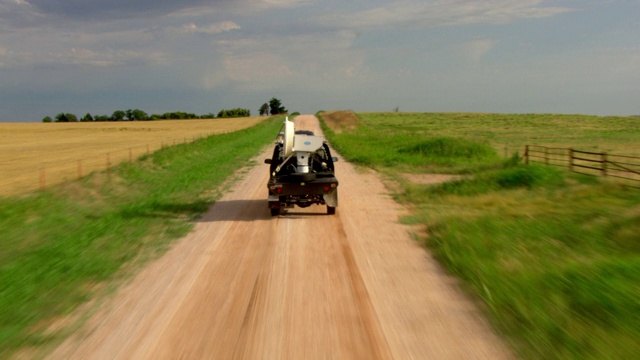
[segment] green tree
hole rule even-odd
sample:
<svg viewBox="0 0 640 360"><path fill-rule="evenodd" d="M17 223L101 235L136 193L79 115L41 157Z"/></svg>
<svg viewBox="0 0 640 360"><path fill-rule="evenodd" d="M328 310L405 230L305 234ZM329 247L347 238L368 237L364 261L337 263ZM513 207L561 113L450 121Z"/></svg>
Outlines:
<svg viewBox="0 0 640 360"><path fill-rule="evenodd" d="M268 116L269 114L269 105L268 103L264 103L260 108L259 112L260 116Z"/></svg>
<svg viewBox="0 0 640 360"><path fill-rule="evenodd" d="M120 110L115 110L110 118L110 120L115 121L122 121L124 118L126 114L124 111Z"/></svg>
<svg viewBox="0 0 640 360"><path fill-rule="evenodd" d="M148 120L149 117L147 113L139 109L134 109L136 110L132 110L131 115L132 116L128 116L130 120Z"/></svg>
<svg viewBox="0 0 640 360"><path fill-rule="evenodd" d="M77 122L78 120L77 116L71 113L59 113L55 118L56 120L54 121L59 122Z"/></svg>
<svg viewBox="0 0 640 360"><path fill-rule="evenodd" d="M282 114L286 113L288 111L282 105L280 100L275 98L272 98L269 102L270 111L271 115L275 115Z"/></svg>
<svg viewBox="0 0 640 360"><path fill-rule="evenodd" d="M49 123L53 121L51 117L47 116L45 116L42 120L42 122L47 123Z"/></svg>
<svg viewBox="0 0 640 360"><path fill-rule="evenodd" d="M176 112L167 112L162 115L163 119L169 120L173 120L178 119L180 118L180 114Z"/></svg>
<svg viewBox="0 0 640 360"><path fill-rule="evenodd" d="M89 113L88 113L80 120L83 122L89 122L94 121L94 120L91 114Z"/></svg>
<svg viewBox="0 0 640 360"><path fill-rule="evenodd" d="M55 122L69 122L69 120L66 115L65 113L60 113L55 116Z"/></svg>
<svg viewBox="0 0 640 360"><path fill-rule="evenodd" d="M236 108L235 109L231 109L227 110L223 109L219 112L217 117L220 118L244 117L248 117L252 115L250 115L250 110L248 109Z"/></svg>
<svg viewBox="0 0 640 360"><path fill-rule="evenodd" d="M125 111L125 115L127 119L131 121L134 120L133 115L133 111L132 109L128 109Z"/></svg>

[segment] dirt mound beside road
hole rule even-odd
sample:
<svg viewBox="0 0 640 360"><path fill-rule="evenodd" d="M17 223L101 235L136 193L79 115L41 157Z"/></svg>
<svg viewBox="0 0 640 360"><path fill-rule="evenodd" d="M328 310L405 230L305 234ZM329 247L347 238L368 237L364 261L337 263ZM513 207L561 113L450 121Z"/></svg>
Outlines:
<svg viewBox="0 0 640 360"><path fill-rule="evenodd" d="M337 133L341 133L343 131L347 131L352 130L358 127L361 123L360 119L358 118L356 114L351 111L330 111L321 113L321 115L328 127L332 130Z"/></svg>

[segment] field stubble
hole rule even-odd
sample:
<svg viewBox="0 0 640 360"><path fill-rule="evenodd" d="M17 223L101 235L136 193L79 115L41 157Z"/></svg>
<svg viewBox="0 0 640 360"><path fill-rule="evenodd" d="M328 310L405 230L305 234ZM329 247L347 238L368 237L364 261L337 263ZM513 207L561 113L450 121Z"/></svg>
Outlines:
<svg viewBox="0 0 640 360"><path fill-rule="evenodd" d="M266 119L265 117L239 118L129 122L55 123L0 123L0 151L3 155L3 160L0 164L0 196L18 195L82 177L94 171L104 170L124 161L130 161L165 146L188 142L214 134L226 133L250 127Z"/></svg>

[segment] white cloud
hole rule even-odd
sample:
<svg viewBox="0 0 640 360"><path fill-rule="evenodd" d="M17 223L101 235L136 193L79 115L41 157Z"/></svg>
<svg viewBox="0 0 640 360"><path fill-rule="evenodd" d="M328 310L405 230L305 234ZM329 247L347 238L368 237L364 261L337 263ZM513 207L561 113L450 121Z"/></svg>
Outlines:
<svg viewBox="0 0 640 360"><path fill-rule="evenodd" d="M480 61L497 43L497 40L491 39L477 39L465 43L460 45L459 49L463 56L471 62L476 63Z"/></svg>
<svg viewBox="0 0 640 360"><path fill-rule="evenodd" d="M22 28L21 27L37 25L37 20L43 17L29 2L22 0L0 0L0 29L5 28L9 28L14 26Z"/></svg>
<svg viewBox="0 0 640 360"><path fill-rule="evenodd" d="M338 31L319 34L263 35L258 37L226 39L217 40L213 45L219 58L214 57L203 66L205 75L200 78L202 86L207 89L233 84L234 88L246 91L257 91L276 87L303 88L319 82L334 84L342 89L353 87L360 81L366 81L373 76L366 64L366 51L353 49L353 42L356 37L351 31ZM273 51L273 49L286 49L286 52Z"/></svg>
<svg viewBox="0 0 640 360"><path fill-rule="evenodd" d="M142 29L133 29L131 30L118 30L95 32L86 31L81 33L75 32L70 33L66 32L59 32L56 37L59 39L65 39L70 43L77 43L89 46L94 46L98 45L102 47L107 46L119 46L128 44L145 43L153 41L154 37L153 33L150 31Z"/></svg>
<svg viewBox="0 0 640 360"><path fill-rule="evenodd" d="M224 21L217 23L211 24L204 26L199 26L192 22L192 23L185 24L179 28L170 28L169 31L171 32L186 33L196 33L213 34L217 34L234 30L241 29L240 25L232 21Z"/></svg>
<svg viewBox="0 0 640 360"><path fill-rule="evenodd" d="M68 49L40 53L26 52L11 52L6 49L0 48L0 62L4 67L11 66L16 68L27 67L35 65L77 65L95 67L106 67L136 64L159 64L166 63L168 56L162 52L154 51L119 50L107 49L98 51L86 48L75 47Z"/></svg>
<svg viewBox="0 0 640 360"><path fill-rule="evenodd" d="M288 9L306 6L316 1L313 0L235 0L227 2L221 1L214 4L208 3L198 6L199 5L186 6L176 10L168 14L169 17L182 18L198 18L211 17L221 13L245 16L271 9Z"/></svg>
<svg viewBox="0 0 640 360"><path fill-rule="evenodd" d="M3 67L22 68L38 64L56 65L78 65L100 67L120 66L130 64L169 64L184 58L187 53L176 50L181 40L165 36L167 34L203 34L214 35L241 28L237 23L230 21L222 21L217 23L204 24L188 23L182 26L171 26L152 28L145 28L142 24L140 28L127 29L119 23L111 26L85 26L82 31L46 28L26 30L0 35L1 50L0 59Z"/></svg>
<svg viewBox="0 0 640 360"><path fill-rule="evenodd" d="M270 8L274 7L279 8L292 8L304 6L314 3L316 1L310 0L253 0L251 2L258 6L263 7Z"/></svg>
<svg viewBox="0 0 640 360"><path fill-rule="evenodd" d="M22 7L22 8L31 6L29 2L28 1L20 0L0 0L0 9L4 10L5 11L11 9L16 9Z"/></svg>
<svg viewBox="0 0 640 360"><path fill-rule="evenodd" d="M542 6L543 0L437 0L424 2L404 1L397 1L373 8L353 13L349 13L336 16L335 14L318 17L321 23L352 28L361 28L402 27L419 28L449 25L489 23L507 23L518 19L546 17L557 15L572 10L564 7L552 7Z"/></svg>
<svg viewBox="0 0 640 360"><path fill-rule="evenodd" d="M84 48L72 48L69 52L55 54L52 58L63 64L86 65L102 67L122 65L130 63L143 63L148 64L157 63L161 63L166 57L162 52L155 52L128 50L116 50L96 51Z"/></svg>
<svg viewBox="0 0 640 360"><path fill-rule="evenodd" d="M248 82L258 81L267 82L271 82L284 77L288 77L294 74L288 63L280 56L269 53L255 53L250 56L228 56L224 58L223 65L226 73L229 79L233 81Z"/></svg>

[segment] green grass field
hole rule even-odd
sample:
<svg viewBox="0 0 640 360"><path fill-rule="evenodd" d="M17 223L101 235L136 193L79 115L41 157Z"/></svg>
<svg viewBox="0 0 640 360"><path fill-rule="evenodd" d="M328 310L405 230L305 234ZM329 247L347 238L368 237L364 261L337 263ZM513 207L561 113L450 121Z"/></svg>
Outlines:
<svg viewBox="0 0 640 360"><path fill-rule="evenodd" d="M79 305L108 293L111 284L116 284L146 260L162 253L173 240L187 233L191 227L189 220L204 212L219 195L210 189L218 189L237 169L250 164L249 160L271 141L281 125L282 117L264 121L254 127L227 134L213 136L190 143L165 148L131 163L123 163L107 173L95 173L80 180L66 183L26 196L0 198L0 319L0 358L10 357L19 350L29 357L38 357L30 352L56 343L76 327L83 318L68 317L76 314Z"/></svg>
<svg viewBox="0 0 640 360"><path fill-rule="evenodd" d="M566 115L428 114L386 113L357 114L360 124L353 130L334 131L325 127L325 133L344 158L380 171L394 184L395 198L412 209L412 215L405 217L403 222L425 225L429 235L421 240L450 272L464 280L464 286L482 302L497 331L511 343L519 356L530 359L635 359L640 353L640 202L640 190L624 186L611 180L568 173L560 169L538 165L523 165L515 150L533 144L636 155L640 152L639 118ZM433 172L466 174L462 179L439 185L422 185L403 180L402 174L408 172L416 174ZM506 145L510 150L505 158L503 150ZM339 123L339 118L326 123Z"/></svg>
<svg viewBox="0 0 640 360"><path fill-rule="evenodd" d="M522 114L444 113L362 113L358 115L364 124L369 125L377 131L421 137L457 137L491 145L499 154L504 156L505 147L509 156L518 150L522 154L525 144L532 144L545 146L573 148L586 151L618 153L627 155L640 156L640 117L603 117L584 115Z"/></svg>

